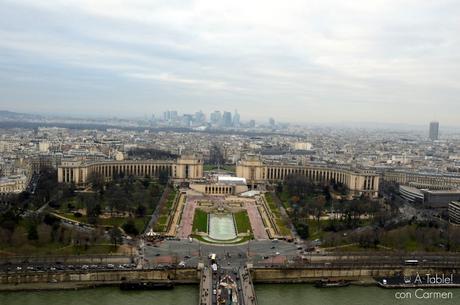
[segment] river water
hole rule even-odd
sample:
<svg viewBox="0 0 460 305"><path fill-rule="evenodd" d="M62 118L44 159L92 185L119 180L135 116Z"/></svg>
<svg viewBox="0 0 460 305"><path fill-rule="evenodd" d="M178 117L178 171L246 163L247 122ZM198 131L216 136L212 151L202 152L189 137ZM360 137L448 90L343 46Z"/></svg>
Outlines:
<svg viewBox="0 0 460 305"><path fill-rule="evenodd" d="M406 305L460 305L460 289L445 289L425 290L425 292L452 292L453 299L419 299L415 294L415 290L387 290L376 287L358 287L354 286L342 288L331 288L319 289L310 285L298 284L289 285L273 284L269 285L256 285L256 294L260 305L391 305L395 304ZM198 286L176 286L174 290L160 291L121 291L117 288L101 288L72 291L11 292L0 294L0 305L7 305L198 305ZM406 293L406 299L397 299L394 295L401 292Z"/></svg>
<svg viewBox="0 0 460 305"><path fill-rule="evenodd" d="M426 290L423 292L452 292L453 299L418 299L417 296L421 296L422 291L418 291L416 297L415 290L401 290L385 289L372 286L372 287L351 286L340 288L325 288L319 289L311 285L299 284L293 284L291 285L256 285L255 288L257 297L260 305L273 305L277 304L284 305L391 305L395 304L408 305L447 305L460 304L460 289L442 289ZM394 294L405 293L406 299L397 299Z"/></svg>

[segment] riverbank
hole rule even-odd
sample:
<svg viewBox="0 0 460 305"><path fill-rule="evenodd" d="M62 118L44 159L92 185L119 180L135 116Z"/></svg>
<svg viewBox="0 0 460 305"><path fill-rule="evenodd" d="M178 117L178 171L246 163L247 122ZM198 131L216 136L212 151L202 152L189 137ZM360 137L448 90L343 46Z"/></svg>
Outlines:
<svg viewBox="0 0 460 305"><path fill-rule="evenodd" d="M108 281L101 283L75 282L47 283L32 283L10 284L0 284L0 292L41 291L77 290L110 287L119 287L121 281ZM363 277L362 279L358 280L349 281L350 286L361 287L376 287L386 289L418 289L416 288L433 289L447 288L460 289L460 284L444 285L425 285L410 285L406 284L392 285L383 285L375 279L371 277ZM293 281L269 281L265 280L261 281L256 281L255 285L312 285L320 279L315 279ZM198 287L199 281L178 281L173 281L175 285L183 286L184 285ZM156 283L166 282L157 280Z"/></svg>
<svg viewBox="0 0 460 305"><path fill-rule="evenodd" d="M319 289L309 284L256 284L255 288L258 304L263 305L338 305L366 305L370 304L377 305L399 304L410 305L459 305L460 290L442 289L424 289L429 294L421 295L412 289L398 291L374 287L351 286L340 288ZM198 305L199 290L197 285L179 285L172 290L158 291L122 291L115 287L107 287L85 290L41 291L15 292L0 292L0 304L17 305L31 304L36 305L111 305L115 304L132 305L170 304L179 305ZM451 292L453 297L449 299L435 299L436 293L444 293ZM401 301L400 292L404 293L405 299Z"/></svg>
<svg viewBox="0 0 460 305"><path fill-rule="evenodd" d="M77 289L106 286L117 285L124 281L131 281L142 280L159 283L168 282L172 282L175 284L197 284L199 281L199 274L197 269L193 268L182 268L180 269L133 270L113 270L82 272L84 271L40 272L24 272L0 273L0 291L6 290L10 291L19 290L48 290L71 289Z"/></svg>
<svg viewBox="0 0 460 305"><path fill-rule="evenodd" d="M36 272L24 271L20 272L0 273L0 291L78 289L118 285L124 281L146 281L154 283L172 282L176 284L198 284L201 276L200 270L194 268L181 268L177 269L124 270L84 271L68 271ZM374 286L386 279L388 285L399 285L394 288L405 288L412 287L405 282L406 278L416 274L457 274L456 270L437 270L417 268L403 268L399 269L387 268L341 268L335 267L323 268L268 268L251 268L251 278L254 283L280 284L313 283L322 279L329 279L335 281L346 281L355 286ZM436 283L432 286L422 286L425 287L439 287ZM456 280L452 283L459 284L460 280Z"/></svg>
<svg viewBox="0 0 460 305"><path fill-rule="evenodd" d="M172 290L136 291L123 291L116 287L102 287L95 289L77 289L37 291L18 292L12 291L6 291L0 292L0 304L11 305L24 305L28 304L33 305L107 305L121 304L126 305L150 305L154 304L175 305L198 305L198 287L195 285L178 285Z"/></svg>
<svg viewBox="0 0 460 305"><path fill-rule="evenodd" d="M99 284L94 284L82 282L66 282L62 283L34 283L12 284L4 284L0 285L0 292L28 291L38 291L75 290L89 289L94 288L103 287L118 286L119 284L118 282Z"/></svg>

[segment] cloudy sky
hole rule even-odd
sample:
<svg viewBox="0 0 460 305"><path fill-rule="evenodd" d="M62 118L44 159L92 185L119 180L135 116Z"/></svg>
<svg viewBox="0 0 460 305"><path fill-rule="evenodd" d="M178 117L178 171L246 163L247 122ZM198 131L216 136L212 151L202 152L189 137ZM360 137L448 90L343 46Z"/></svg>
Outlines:
<svg viewBox="0 0 460 305"><path fill-rule="evenodd" d="M452 125L460 125L460 4L458 0L360 0L272 1L268 0L194 1L166 0L85 0L0 0L0 109L44 113L100 114L133 116L173 109L185 112L238 109L244 119L274 117L281 121L304 122L377 122L422 124L433 119Z"/></svg>

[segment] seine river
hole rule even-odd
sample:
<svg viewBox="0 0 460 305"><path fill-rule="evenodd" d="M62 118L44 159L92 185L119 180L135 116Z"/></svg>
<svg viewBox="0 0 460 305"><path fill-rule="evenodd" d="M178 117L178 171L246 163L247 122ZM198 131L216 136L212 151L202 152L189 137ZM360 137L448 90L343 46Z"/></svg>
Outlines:
<svg viewBox="0 0 460 305"><path fill-rule="evenodd" d="M297 284L293 285L274 285L257 285L256 289L259 305L383 305L391 305L395 304L410 305L447 305L460 304L460 289L447 289L425 290L424 293L437 292L452 292L453 298L448 299L437 299L432 295L426 294L424 299L417 298L424 295L420 290L417 295L414 290L386 290L375 287L354 287L318 289L310 285ZM131 292L121 291L117 288L102 288L72 291L13 292L0 293L0 305L157 305L198 305L198 286L178 286L174 290L164 291L141 291ZM395 293L405 293L399 299L395 298Z"/></svg>

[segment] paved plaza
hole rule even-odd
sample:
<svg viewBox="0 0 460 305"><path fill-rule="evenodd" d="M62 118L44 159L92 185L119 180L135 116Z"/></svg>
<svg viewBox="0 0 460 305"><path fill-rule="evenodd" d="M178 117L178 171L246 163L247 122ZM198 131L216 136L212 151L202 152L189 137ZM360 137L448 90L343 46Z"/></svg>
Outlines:
<svg viewBox="0 0 460 305"><path fill-rule="evenodd" d="M268 220L263 220L259 209L261 207L257 204L257 200L253 198L247 198L232 196L227 197L221 196L210 196L199 194L195 192L187 192L185 202L183 206L182 213L176 236L180 238L187 238L194 233L193 228L194 215L197 208L201 208L208 211L223 209L233 212L241 210L246 210L255 240L265 240L270 238L266 230L272 230L271 227L266 227L265 223L270 224Z"/></svg>
<svg viewBox="0 0 460 305"><path fill-rule="evenodd" d="M191 196L187 196L186 199L185 205L183 211L181 220L178 232L178 237L181 238L186 238L190 236L192 234L193 222L195 211L197 204L198 197L193 195Z"/></svg>
<svg viewBox="0 0 460 305"><path fill-rule="evenodd" d="M257 207L254 202L246 202L245 204L248 215L255 239L260 240L264 239L268 239L268 236L264 225L260 215Z"/></svg>

